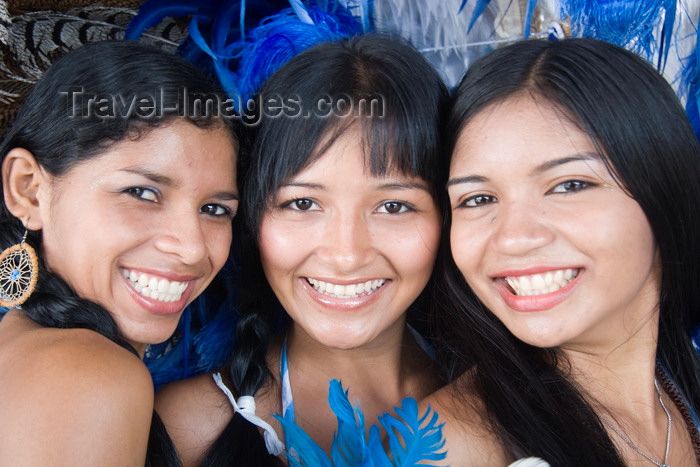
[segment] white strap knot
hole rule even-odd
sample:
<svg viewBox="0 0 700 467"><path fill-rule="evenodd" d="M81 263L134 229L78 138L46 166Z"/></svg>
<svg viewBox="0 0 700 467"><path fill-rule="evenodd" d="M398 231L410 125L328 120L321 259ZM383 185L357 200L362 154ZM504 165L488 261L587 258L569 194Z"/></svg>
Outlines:
<svg viewBox="0 0 700 467"><path fill-rule="evenodd" d="M227 396L235 412L239 413L248 421L264 430L264 439L268 453L276 456L280 454L284 451L284 445L279 438L273 427L261 418L255 414L256 408L255 400L253 396L242 396L236 401L232 393L223 382L220 374L216 373L212 375L216 384Z"/></svg>

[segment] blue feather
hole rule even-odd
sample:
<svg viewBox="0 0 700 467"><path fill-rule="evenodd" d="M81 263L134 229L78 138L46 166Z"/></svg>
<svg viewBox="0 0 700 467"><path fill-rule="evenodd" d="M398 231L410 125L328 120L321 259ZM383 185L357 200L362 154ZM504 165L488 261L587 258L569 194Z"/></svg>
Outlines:
<svg viewBox="0 0 700 467"><path fill-rule="evenodd" d="M205 323L200 330L195 335L193 339L195 354L197 358L193 371L197 373L212 371L224 365L231 353L235 343L235 331L238 315L235 311L233 306L224 304L210 321L202 321Z"/></svg>
<svg viewBox="0 0 700 467"><path fill-rule="evenodd" d="M629 49L649 59L653 54L654 46L656 41L654 33L667 4L668 0L566 0L562 2L562 17L571 17L572 36L594 37ZM665 18L672 26L675 15Z"/></svg>
<svg viewBox="0 0 700 467"><path fill-rule="evenodd" d="M468 28L467 33L471 32L472 28L477 20L483 13L489 4L491 0L478 0L472 15ZM464 0L460 8L459 13L466 5L468 0Z"/></svg>
<svg viewBox="0 0 700 467"><path fill-rule="evenodd" d="M245 18L245 0L238 2L231 1L223 2L221 7L217 10L212 22L211 43L211 47L215 50L219 52L223 51L229 41L229 37L236 35L235 39L244 37L245 32L244 28ZM238 18L238 23L234 20ZM232 26L237 24L237 28Z"/></svg>
<svg viewBox="0 0 700 467"><path fill-rule="evenodd" d="M407 398L403 400L401 408L394 408L398 418L385 414L378 418L380 423L389 434L389 444L395 465L410 466L425 460L443 460L447 453L439 451L444 448L445 441L442 435L442 424L437 424L438 414L428 408L423 416L419 418L418 406L414 398Z"/></svg>
<svg viewBox="0 0 700 467"><path fill-rule="evenodd" d="M281 423L284 430L287 449L287 459L290 465L298 467L312 466L327 467L332 467L333 465L327 454L320 447L316 442L312 440L308 434L296 424L289 414L283 418L277 415L273 416Z"/></svg>
<svg viewBox="0 0 700 467"><path fill-rule="evenodd" d="M668 55L672 41L676 12L676 0L666 0L664 7L665 11L665 17L659 46L660 50L658 62L658 70L663 71L667 61Z"/></svg>
<svg viewBox="0 0 700 467"><path fill-rule="evenodd" d="M245 44L241 44L241 61L238 68L234 73L238 82L238 94L245 95L257 91L262 83L281 66L296 55L312 46L325 41L332 41L362 33L362 25L349 11L333 1L332 13L321 9L311 2L305 10L312 22L311 24L300 19L298 12L291 8L284 9L279 13L267 18L256 28L248 32Z"/></svg>
<svg viewBox="0 0 700 467"><path fill-rule="evenodd" d="M344 390L340 381L334 379L330 382L329 395L329 405L337 417L338 427L331 448L331 461L326 453L293 421L291 415L284 418L275 416L284 426L288 456L291 465L298 466L370 467L412 466L424 461L438 461L446 458L446 452L442 451L445 443L442 433L442 424L437 424L438 414L429 407L421 418L416 401L411 398L404 399L400 408L394 408L396 416L386 413L379 417L379 422L388 435L391 457L385 451L379 426L372 425L367 436L362 410L358 407L353 407L348 398L348 391Z"/></svg>
<svg viewBox="0 0 700 467"><path fill-rule="evenodd" d="M357 466L361 464L361 460L365 454L366 448L364 433L364 417L360 409L355 411L348 398L348 391L344 391L341 384L337 379L333 379L330 384L328 401L331 408L337 417L338 425L338 429L333 439L331 455L333 461L333 465L338 466L344 465L351 466Z"/></svg>
<svg viewBox="0 0 700 467"><path fill-rule="evenodd" d="M526 12L523 27L523 36L525 39L529 38L532 25L532 21L534 10L537 4L537 0L528 0L526 8Z"/></svg>
<svg viewBox="0 0 700 467"><path fill-rule="evenodd" d="M466 5L468 1L469 0L463 0L458 11L458 14L461 13L461 12Z"/></svg>

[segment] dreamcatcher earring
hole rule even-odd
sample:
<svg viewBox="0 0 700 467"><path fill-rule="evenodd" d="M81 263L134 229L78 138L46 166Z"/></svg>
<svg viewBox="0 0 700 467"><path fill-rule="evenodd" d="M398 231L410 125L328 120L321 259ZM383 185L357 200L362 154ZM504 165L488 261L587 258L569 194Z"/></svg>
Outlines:
<svg viewBox="0 0 700 467"><path fill-rule="evenodd" d="M26 228L21 242L6 249L0 254L0 306L9 308L21 305L28 299L35 288L38 276L38 260L34 249L26 243L27 230Z"/></svg>

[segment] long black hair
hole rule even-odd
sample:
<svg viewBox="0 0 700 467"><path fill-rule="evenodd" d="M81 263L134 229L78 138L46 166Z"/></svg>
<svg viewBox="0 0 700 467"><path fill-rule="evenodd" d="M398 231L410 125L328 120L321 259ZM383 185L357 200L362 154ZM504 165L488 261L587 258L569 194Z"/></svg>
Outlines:
<svg viewBox="0 0 700 467"><path fill-rule="evenodd" d="M428 183L437 199L444 164L439 139L440 121L447 104L447 91L438 74L413 47L401 39L374 34L367 34L336 42L322 43L298 55L284 65L264 83L258 94L259 102L274 102L278 108L281 102L287 109L283 112L262 109L256 114L254 143L249 157L242 159L245 173L238 219L243 220L233 245L240 256L242 282L239 291L241 315L236 330L236 344L228 371L229 384L237 395L253 395L270 380L266 357L272 336L283 313L264 275L259 257L258 238L261 219L281 184L314 162L348 127L361 127L362 140L357 143L364 149L367 167L372 174L380 175L393 170L423 179ZM255 426L236 415L210 451L204 465L262 465L266 457L272 465L279 461L267 453ZM418 327L425 327L419 320L427 320L424 306L414 306L408 317Z"/></svg>
<svg viewBox="0 0 700 467"><path fill-rule="evenodd" d="M0 145L0 155L4 158L11 149L21 147L31 152L42 169L54 176L60 176L79 163L101 154L114 144L128 138L134 139L142 136L150 130L179 118L184 118L200 127L227 127L235 141L233 120L221 118L221 114L198 112L180 114L181 107L175 109L177 102L194 104L190 99L198 95L223 96L218 84L189 63L169 53L131 41L107 41L87 44L58 59L40 79L26 99ZM41 256L41 231L29 232L27 242L39 252L40 266L36 289L22 307L22 311L41 326L59 328L82 328L94 330L137 355L136 351L124 338L110 313L95 303L79 297L64 280L48 271ZM181 465L162 423L154 411L148 448L147 465ZM18 242L24 233L23 223L11 214L3 202L0 208L0 250ZM128 109L130 102L150 96L154 108ZM95 107L95 102L104 99L120 99L124 107ZM164 112L157 111L158 99L162 99Z"/></svg>
<svg viewBox="0 0 700 467"><path fill-rule="evenodd" d="M579 126L598 147L610 172L643 209L658 245L662 269L657 359L695 410L700 408L699 358L691 342L690 331L700 320L700 223L696 214L700 190L700 146L671 86L653 67L631 52L602 41L578 38L552 42L541 40L522 41L493 51L472 65L456 90L446 128L448 150L451 155L460 131L474 115L490 105L517 95L529 95L554 106ZM625 465L581 389L568 378L568 362L560 350L533 347L518 340L474 295L452 260L448 235L444 236L438 263L441 293L440 316L435 318L443 358L450 361L452 379L471 368L475 378L471 387L483 398L491 426L513 458L538 456L557 466Z"/></svg>

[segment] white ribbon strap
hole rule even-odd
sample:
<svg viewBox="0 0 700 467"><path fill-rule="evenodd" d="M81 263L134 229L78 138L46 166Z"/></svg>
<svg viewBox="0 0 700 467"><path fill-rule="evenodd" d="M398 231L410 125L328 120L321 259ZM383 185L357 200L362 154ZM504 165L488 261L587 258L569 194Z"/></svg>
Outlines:
<svg viewBox="0 0 700 467"><path fill-rule="evenodd" d="M280 440L273 427L261 418L255 414L256 407L254 397L252 396L240 396L237 403L232 393L223 382L220 374L216 373L212 375L216 384L227 396L235 412L239 413L248 421L264 430L264 438L267 450L271 454L276 456L280 454L284 451L284 445Z"/></svg>
<svg viewBox="0 0 700 467"><path fill-rule="evenodd" d="M540 458L534 457L530 457L526 458L522 458L508 465L508 467L550 467L549 463Z"/></svg>

